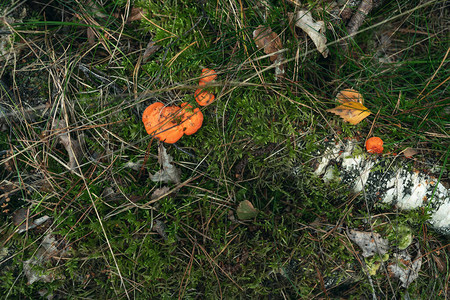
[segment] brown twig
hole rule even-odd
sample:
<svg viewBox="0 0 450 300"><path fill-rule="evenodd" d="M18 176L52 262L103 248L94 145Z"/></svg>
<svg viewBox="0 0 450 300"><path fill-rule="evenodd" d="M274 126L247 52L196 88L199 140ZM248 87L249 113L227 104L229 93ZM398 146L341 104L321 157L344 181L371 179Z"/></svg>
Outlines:
<svg viewBox="0 0 450 300"><path fill-rule="evenodd" d="M373 7L373 1L371 0L363 0L359 6L358 9L352 17L349 22L347 26L347 31L350 36L351 36L355 35L359 28L361 26L365 19L368 14L369 14Z"/></svg>
<svg viewBox="0 0 450 300"><path fill-rule="evenodd" d="M367 16L371 11L373 7L373 1L371 0L363 0L360 4L357 11L354 13L347 26L347 32L350 40L351 40L353 36L357 33L360 27L366 18ZM344 40L342 44L343 49L347 52L349 48L348 45L348 40Z"/></svg>

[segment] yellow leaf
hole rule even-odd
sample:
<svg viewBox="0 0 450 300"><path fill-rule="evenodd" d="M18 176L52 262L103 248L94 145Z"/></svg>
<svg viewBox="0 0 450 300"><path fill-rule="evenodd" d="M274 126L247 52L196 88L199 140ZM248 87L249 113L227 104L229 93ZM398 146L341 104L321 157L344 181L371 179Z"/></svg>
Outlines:
<svg viewBox="0 0 450 300"><path fill-rule="evenodd" d="M371 113L365 106L358 102L346 102L341 105L337 107L332 109L328 109L327 111L335 114L339 116L345 121L351 123L349 124L355 125L362 121L365 118L371 114Z"/></svg>
<svg viewBox="0 0 450 300"><path fill-rule="evenodd" d="M344 89L337 94L336 99L338 102L342 103L353 102L357 102L363 104L365 103L361 94L355 90L351 89Z"/></svg>

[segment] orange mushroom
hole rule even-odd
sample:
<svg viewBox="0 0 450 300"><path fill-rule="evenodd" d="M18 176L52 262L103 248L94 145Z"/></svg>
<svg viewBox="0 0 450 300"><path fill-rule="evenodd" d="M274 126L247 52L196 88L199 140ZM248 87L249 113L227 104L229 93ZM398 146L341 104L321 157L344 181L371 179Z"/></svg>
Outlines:
<svg viewBox="0 0 450 300"><path fill-rule="evenodd" d="M195 98L197 102L200 106L206 106L213 102L215 100L215 96L211 93L210 92L199 89L197 89L194 94Z"/></svg>
<svg viewBox="0 0 450 300"><path fill-rule="evenodd" d="M383 141L381 138L377 137L370 137L366 142L366 148L369 153L376 153L381 154L383 151Z"/></svg>
<svg viewBox="0 0 450 300"><path fill-rule="evenodd" d="M176 106L167 106L162 109L160 119L162 125L160 129L161 133L157 137L162 141L168 143L174 143L178 141L184 134L183 128L178 124L181 122L180 115L180 108Z"/></svg>
<svg viewBox="0 0 450 300"><path fill-rule="evenodd" d="M168 143L174 143L182 137L184 133L183 129L179 124L179 112L180 108L176 106L163 107L165 105L159 102L156 102L151 105L145 109L142 119L146 130L148 134L152 135L161 141Z"/></svg>
<svg viewBox="0 0 450 300"><path fill-rule="evenodd" d="M205 84L210 82L216 79L217 75L215 71L211 69L205 68L201 70L203 71L202 72L201 77L199 83L199 85L205 85Z"/></svg>
<svg viewBox="0 0 450 300"><path fill-rule="evenodd" d="M161 111L164 106L164 104L160 102L155 102L147 107L144 111L142 116L142 120L144 124L144 126L148 134L153 134L154 130L159 123L159 119Z"/></svg>
<svg viewBox="0 0 450 300"><path fill-rule="evenodd" d="M201 128L203 120L203 115L201 111L197 108L193 109L192 105L190 105L190 104L186 102L181 104L181 118L182 122L180 125L183 129L184 133L187 135L191 135L198 131Z"/></svg>

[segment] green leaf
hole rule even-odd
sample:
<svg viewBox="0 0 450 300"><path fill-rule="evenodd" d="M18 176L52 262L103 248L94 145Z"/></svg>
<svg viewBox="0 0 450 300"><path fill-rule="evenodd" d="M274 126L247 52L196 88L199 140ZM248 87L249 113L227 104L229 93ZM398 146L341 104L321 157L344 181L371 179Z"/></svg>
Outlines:
<svg viewBox="0 0 450 300"><path fill-rule="evenodd" d="M257 216L258 212L258 210L254 208L251 202L247 200L243 200L245 201L241 201L237 209L237 215L240 220L244 220L251 219Z"/></svg>

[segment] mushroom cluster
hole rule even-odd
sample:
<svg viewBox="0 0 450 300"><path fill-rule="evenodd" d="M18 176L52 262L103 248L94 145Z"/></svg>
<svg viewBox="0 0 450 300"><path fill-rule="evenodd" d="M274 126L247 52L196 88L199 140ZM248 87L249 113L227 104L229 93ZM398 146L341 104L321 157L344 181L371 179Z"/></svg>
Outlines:
<svg viewBox="0 0 450 300"><path fill-rule="evenodd" d="M179 106L166 106L160 102L155 102L146 108L143 113L142 120L148 134L163 142L172 144L178 141L184 134L191 135L198 131L202 125L203 121L203 115L199 108L195 108L190 104L186 102L183 103ZM194 94L196 101L200 106L204 106L208 105L214 101L215 97L212 93L201 89L197 89ZM211 69L203 68L199 86L204 86L208 83L214 81L217 76L216 72Z"/></svg>
<svg viewBox="0 0 450 300"><path fill-rule="evenodd" d="M195 91L194 95L197 102L200 106L206 106L210 104L215 100L215 96L211 93L209 91L203 90L200 88ZM212 69L204 68L202 71L201 77L199 81L199 86L204 86L211 82L215 80L217 76L216 72Z"/></svg>
<svg viewBox="0 0 450 300"><path fill-rule="evenodd" d="M152 135L159 140L171 144L177 142L184 134L191 135L195 133L202 125L203 119L203 115L198 108L193 109L191 105L187 103L182 103L181 107L175 106L164 106L164 104L160 102L155 102L146 108L143 114L142 119L146 130L149 135Z"/></svg>

